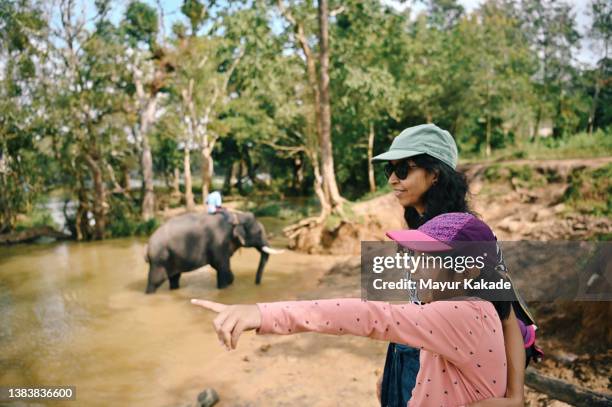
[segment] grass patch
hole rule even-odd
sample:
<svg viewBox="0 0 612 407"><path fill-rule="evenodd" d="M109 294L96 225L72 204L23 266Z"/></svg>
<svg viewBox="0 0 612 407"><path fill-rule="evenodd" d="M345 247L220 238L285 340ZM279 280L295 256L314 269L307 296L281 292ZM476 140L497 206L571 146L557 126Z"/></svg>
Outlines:
<svg viewBox="0 0 612 407"><path fill-rule="evenodd" d="M33 228L42 227L48 226L57 229L58 225L55 223L49 210L43 207L39 207L37 206L26 216L17 221L15 227L15 231L21 231Z"/></svg>
<svg viewBox="0 0 612 407"><path fill-rule="evenodd" d="M530 165L512 165L494 164L485 169L483 176L486 181L491 183L500 182L511 182L517 186L528 188L536 187L545 185L555 177L552 175L548 176L537 172Z"/></svg>
<svg viewBox="0 0 612 407"><path fill-rule="evenodd" d="M107 235L112 238L132 236L150 236L161 223L157 218L153 218L147 221L141 220L139 208L135 207L134 203L123 197L116 196L111 198L110 212L108 218L108 225L106 231Z"/></svg>
<svg viewBox="0 0 612 407"><path fill-rule="evenodd" d="M315 215L319 212L319 205L316 197L304 197L284 199L274 194L262 197L253 197L254 199L245 200L239 209L245 211L253 212L256 217L274 217L282 220L293 221Z"/></svg>
<svg viewBox="0 0 612 407"><path fill-rule="evenodd" d="M581 213L599 216L612 216L612 164L608 164L604 166L596 169L582 170L578 169L573 171L569 177L568 188L563 196L565 203Z"/></svg>
<svg viewBox="0 0 612 407"><path fill-rule="evenodd" d="M479 152L462 152L462 162L470 163L527 159L533 160L552 159L587 158L608 156L612 156L612 126L605 129L599 129L591 135L585 132L580 133L555 139L551 137L537 139L532 142L525 142L520 146L511 146L498 150L494 150L491 156L486 158Z"/></svg>

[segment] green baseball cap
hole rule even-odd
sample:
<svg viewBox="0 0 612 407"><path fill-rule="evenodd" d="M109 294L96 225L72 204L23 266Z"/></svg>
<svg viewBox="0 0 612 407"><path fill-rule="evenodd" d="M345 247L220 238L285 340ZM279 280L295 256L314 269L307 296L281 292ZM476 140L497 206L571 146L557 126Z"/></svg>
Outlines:
<svg viewBox="0 0 612 407"><path fill-rule="evenodd" d="M456 169L458 158L458 153L455 141L449 132L440 128L433 124L423 124L405 129L394 139L388 151L372 158L372 162L395 160L406 158L422 154L427 154L442 161L454 169Z"/></svg>

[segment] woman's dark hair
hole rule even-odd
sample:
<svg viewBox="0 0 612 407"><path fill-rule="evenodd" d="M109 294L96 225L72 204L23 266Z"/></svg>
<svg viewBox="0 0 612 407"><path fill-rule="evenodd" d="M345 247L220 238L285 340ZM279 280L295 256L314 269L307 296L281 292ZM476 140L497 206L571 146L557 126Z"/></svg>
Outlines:
<svg viewBox="0 0 612 407"><path fill-rule="evenodd" d="M512 301L505 297L504 293L499 293L497 296L495 291L484 289L472 289L468 291L468 295L486 300L492 303L501 321L508 319L512 305ZM486 265L480 272L478 279L483 280L486 282L491 282L495 283L501 279L508 282L507 277L497 272L492 265ZM496 300L495 297L503 297ZM482 243L478 244L482 246Z"/></svg>
<svg viewBox="0 0 612 407"><path fill-rule="evenodd" d="M404 217L408 225L412 229L417 228L429 220L441 214L452 212L463 212L472 213L467 202L468 186L465 175L453 169L445 163L436 158L425 154L421 154L410 158L418 167L422 168L429 173L438 172L438 177L437 182L426 191L422 199L425 207L425 213L421 217L414 207L406 207L404 211Z"/></svg>

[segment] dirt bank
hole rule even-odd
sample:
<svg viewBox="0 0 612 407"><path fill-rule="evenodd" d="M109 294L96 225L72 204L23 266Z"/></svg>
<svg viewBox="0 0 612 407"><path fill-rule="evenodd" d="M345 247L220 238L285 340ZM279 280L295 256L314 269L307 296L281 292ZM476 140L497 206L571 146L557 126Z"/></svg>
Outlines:
<svg viewBox="0 0 612 407"><path fill-rule="evenodd" d="M563 160L533 161L521 160L497 163L460 165L460 170L466 174L470 185L470 203L474 211L492 227L500 240L573 240L590 239L612 233L612 221L609 215L612 190L612 156L588 160ZM360 241L384 239L384 231L404 228L403 210L391 193L367 201L352 205L354 215L350 221L340 223L332 228L321 226L305 231L294 238L290 244L291 249L312 253L343 254L359 254Z"/></svg>
<svg viewBox="0 0 612 407"><path fill-rule="evenodd" d="M612 156L591 160L554 160L537 162L522 160L500 163L466 165L461 167L470 181L471 206L494 230L500 240L580 240L608 238L612 232L612 221L609 215L610 207ZM539 325L539 343L547 353L544 361L534 366L539 373L602 393L612 392L612 360L610 315L612 308L610 303L581 302L529 304ZM353 206L358 222L341 223L332 230L319 229L293 243L295 248L313 253L318 252L344 254L334 266L320 276L319 286L308 294L308 298L328 298L360 295L359 274L359 241L383 239L385 230L404 228L402 210L391 193ZM350 353L339 354L339 367L355 363L373 374L382 368L384 348L378 346L372 345L370 357L361 360ZM567 405L531 389L526 389L527 406L563 406ZM370 389L369 398L355 401L355 405L376 405ZM355 382L373 381L358 368L354 372L359 375ZM314 374L334 375L336 369L318 368ZM300 371L303 367L308 377L316 365L302 364L300 359ZM346 378L342 376L337 386L348 386ZM353 398L343 393L347 400L353 402ZM335 346L330 342L324 342L325 346ZM364 390L355 390L357 394L364 394ZM320 340L313 336L311 342Z"/></svg>

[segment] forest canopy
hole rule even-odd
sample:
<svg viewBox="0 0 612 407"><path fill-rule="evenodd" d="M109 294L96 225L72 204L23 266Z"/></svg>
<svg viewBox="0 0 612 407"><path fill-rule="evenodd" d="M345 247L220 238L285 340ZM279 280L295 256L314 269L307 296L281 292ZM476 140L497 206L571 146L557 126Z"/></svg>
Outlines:
<svg viewBox="0 0 612 407"><path fill-rule="evenodd" d="M526 158L530 151L559 151L563 154L594 154L601 145L609 152L612 115L611 62L609 56L612 4L605 0L589 1L590 28L580 35L572 2L547 0L488 0L469 13L455 0L424 0L418 13L412 3L402 11L377 1L215 1L185 0L170 31L164 24L168 17L158 2L77 1L0 0L0 233L15 230L20 214L31 213L42 199L54 192L62 197L70 231L79 241L150 231L158 209L171 203L192 209L214 189L246 195L259 193L316 197L324 216L342 211L343 202L359 198L386 183L382 169L371 165L368 158L386 149L393 137L406 127L429 122L449 130L456 139L463 159ZM575 59L584 36L590 41L596 60L591 67Z"/></svg>

